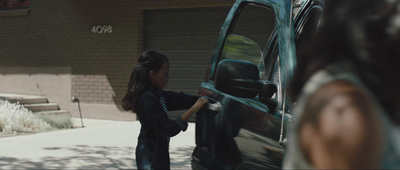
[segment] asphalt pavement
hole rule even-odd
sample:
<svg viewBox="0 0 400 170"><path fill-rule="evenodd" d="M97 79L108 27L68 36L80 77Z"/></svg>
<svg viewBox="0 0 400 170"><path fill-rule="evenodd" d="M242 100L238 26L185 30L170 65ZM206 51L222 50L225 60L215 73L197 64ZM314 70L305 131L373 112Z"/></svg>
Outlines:
<svg viewBox="0 0 400 170"><path fill-rule="evenodd" d="M0 138L0 169L98 169L136 169L135 154L135 150L140 127L139 121L118 121L87 119L83 119L83 124L85 127L81 128L81 120L73 117L74 129L63 130L11 137ZM190 123L186 132L180 133L176 136L171 138L170 147L171 169L190 169L191 154L195 145L195 123Z"/></svg>

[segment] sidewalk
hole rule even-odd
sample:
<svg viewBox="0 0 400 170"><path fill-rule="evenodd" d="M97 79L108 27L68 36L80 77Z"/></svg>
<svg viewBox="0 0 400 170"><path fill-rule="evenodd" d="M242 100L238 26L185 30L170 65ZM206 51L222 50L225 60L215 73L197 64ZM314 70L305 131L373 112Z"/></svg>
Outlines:
<svg viewBox="0 0 400 170"><path fill-rule="evenodd" d="M136 164L134 155L137 142L137 138L140 128L140 123L137 121L126 122L122 121L98 120L92 119L83 119L84 128L77 128L69 130L65 130L13 137L0 138L0 169L136 169ZM190 169L191 154L195 145L195 125L189 122L189 127L187 131L179 134L171 139L170 147L171 165L171 169ZM81 120L74 117L74 127L81 127Z"/></svg>

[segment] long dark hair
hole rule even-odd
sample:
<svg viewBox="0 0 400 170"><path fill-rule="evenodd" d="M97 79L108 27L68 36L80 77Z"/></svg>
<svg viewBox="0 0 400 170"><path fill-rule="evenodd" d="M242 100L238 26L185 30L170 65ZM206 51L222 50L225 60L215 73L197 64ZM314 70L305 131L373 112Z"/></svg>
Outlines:
<svg viewBox="0 0 400 170"><path fill-rule="evenodd" d="M325 0L325 4L323 12L323 20L321 26L314 39L297 53L298 65L292 81L290 85L291 97L292 101L296 101L299 96L304 85L313 73L331 64L341 62L347 62L351 63L356 71L356 73L371 91L383 107L393 121L400 123L399 111L400 99L400 27L398 21L400 18L399 5L399 0L386 1L378 0Z"/></svg>
<svg viewBox="0 0 400 170"><path fill-rule="evenodd" d="M136 105L140 96L142 92L150 88L151 82L150 71L159 72L162 68L164 63L169 61L168 57L164 54L153 50L147 50L142 53L139 57L137 65L133 68L128 85L128 89L126 94L122 101L121 105L122 105L123 109L127 111L131 110L136 113L137 109Z"/></svg>

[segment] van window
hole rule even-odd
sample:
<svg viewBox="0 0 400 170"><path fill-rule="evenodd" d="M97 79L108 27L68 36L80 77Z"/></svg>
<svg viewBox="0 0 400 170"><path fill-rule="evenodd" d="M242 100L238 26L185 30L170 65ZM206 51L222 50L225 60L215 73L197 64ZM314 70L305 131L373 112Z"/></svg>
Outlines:
<svg viewBox="0 0 400 170"><path fill-rule="evenodd" d="M234 24L231 25L230 32L227 36L220 56L220 60L225 59L235 59L253 62L258 66L260 73L260 79L265 79L265 70L264 55L262 49L266 46L270 36L274 29L276 24L274 11L270 8L265 6L251 3L247 3L242 6L235 18Z"/></svg>

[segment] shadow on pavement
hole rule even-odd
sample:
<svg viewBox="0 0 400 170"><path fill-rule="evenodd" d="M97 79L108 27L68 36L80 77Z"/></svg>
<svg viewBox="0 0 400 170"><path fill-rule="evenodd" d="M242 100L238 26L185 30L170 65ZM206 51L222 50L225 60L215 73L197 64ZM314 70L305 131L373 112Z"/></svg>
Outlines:
<svg viewBox="0 0 400 170"><path fill-rule="evenodd" d="M191 156L194 149L194 147L192 146L187 146L183 147L180 147L170 148L170 155L171 169L191 169Z"/></svg>
<svg viewBox="0 0 400 170"><path fill-rule="evenodd" d="M0 158L0 165L1 169L63 169L68 168L91 169L104 169L108 168L129 169L136 167L134 159L134 148L130 147L116 147L96 146L78 145L73 147L68 148L64 147L47 147L43 149L48 151L51 155L36 159L23 158L3 157ZM72 152L74 156L63 156L57 155L57 152L64 152L68 151Z"/></svg>
<svg viewBox="0 0 400 170"><path fill-rule="evenodd" d="M50 155L35 159L26 158L4 157L0 157L0 165L1 169L63 169L67 168L90 169L108 169L112 168L123 169L136 169L135 148L131 147L117 147L99 146L77 145L73 147L47 147L42 149L47 151ZM190 161L193 148L192 146L187 146L185 147L180 147L170 148L171 164L171 169L191 169ZM67 156L57 155L57 153L72 153Z"/></svg>

